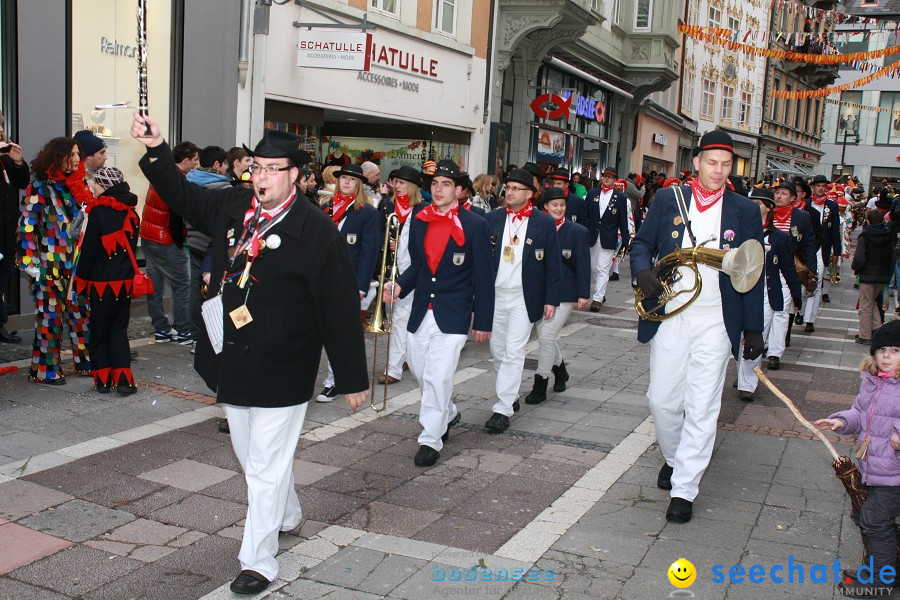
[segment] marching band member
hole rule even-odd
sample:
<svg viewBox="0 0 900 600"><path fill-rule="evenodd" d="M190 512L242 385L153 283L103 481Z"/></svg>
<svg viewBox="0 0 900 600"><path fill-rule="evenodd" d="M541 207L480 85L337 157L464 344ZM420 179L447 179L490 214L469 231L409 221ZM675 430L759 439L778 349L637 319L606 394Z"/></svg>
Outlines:
<svg viewBox="0 0 900 600"><path fill-rule="evenodd" d="M345 237L349 246L355 274L359 289L361 310L366 310L369 303L365 301L369 292L378 256L382 225L378 211L369 201L365 189L367 179L359 165L349 164L334 173L338 178L338 187L331 201L325 205L325 212L330 215L334 223ZM316 397L317 402L332 402L338 394L335 388L335 380L330 360L326 360L327 372L322 391Z"/></svg>
<svg viewBox="0 0 900 600"><path fill-rule="evenodd" d="M514 169L506 180L506 207L488 213L487 220L493 244L493 261L495 276L495 298L491 350L497 375L496 386L497 401L493 406L492 415L484 426L492 432L501 433L509 427L509 418L518 408L518 394L524 369L525 349L533 324L541 319L552 320L559 304L560 262L559 244L554 219L545 213L534 211L531 203L535 190L532 176L524 169Z"/></svg>
<svg viewBox="0 0 900 600"><path fill-rule="evenodd" d="M590 308L591 312L599 312L601 304L605 301L605 294L609 279L611 266L618 249L618 240L620 235L624 245L629 238L627 221L630 203L624 193L615 191L613 187L617 179L617 173L614 168L608 167L602 172L600 188L591 190L586 197L588 226L590 236L592 264L596 278L595 289Z"/></svg>
<svg viewBox="0 0 900 600"><path fill-rule="evenodd" d="M545 211L555 220L561 255L561 271L559 297L560 304L551 320L540 320L537 324L539 343L539 359L532 390L525 398L525 404L539 404L545 400L550 370L555 375L553 389L556 393L565 391L568 374L557 340L561 331L573 309L583 310L589 302L590 290L590 255L587 228L570 221L567 216L567 202L573 195L555 185L543 194Z"/></svg>
<svg viewBox="0 0 900 600"><path fill-rule="evenodd" d="M486 217L486 211L482 208L473 204L472 200L475 195L474 185L468 173L461 172L461 177L458 183L458 189L462 191L457 197L457 201L462 209L468 210L482 217Z"/></svg>
<svg viewBox="0 0 900 600"><path fill-rule="evenodd" d="M399 249L391 248L396 255L397 274L403 273L410 267L411 262L409 242L410 238L410 223L425 205L420 189L421 183L421 173L413 167L404 165L394 172L393 183L395 191L394 200L388 207L400 219ZM394 384L402 379L403 365L407 360L407 325L412 307L414 291L393 303L391 317L390 358L387 373L379 376L379 383Z"/></svg>
<svg viewBox="0 0 900 600"><path fill-rule="evenodd" d="M612 264L609 281L619 281L619 271L624 253L621 257L619 254L623 245L627 248L636 231L635 226L634 214L629 201L628 210L627 212L628 216L627 220L629 236L627 243L618 233L617 252ZM627 186L626 180L620 178L614 185L614 189L618 192L625 194Z"/></svg>
<svg viewBox="0 0 900 600"><path fill-rule="evenodd" d="M827 199L825 195L830 182L825 175L817 175L812 182L812 195L802 208L810 215L816 240L819 281L814 294L810 297L804 297L804 318L806 323L805 332L815 332L814 324L820 312L823 289L824 275L829 265L836 262L842 253L840 234L839 209L835 202Z"/></svg>
<svg viewBox="0 0 900 600"><path fill-rule="evenodd" d="M667 520L682 523L691 520L693 502L698 493L699 483L711 457L729 353L738 356L742 331L745 339L743 356L751 361L763 352L763 285L760 280L748 293L739 294L732 286L727 275L705 265L698 265L704 284L698 298L679 314L660 322L639 320L638 341L651 344L648 397L661 451L665 459L656 483L660 488L670 490L671 500L666 515ZM654 258L668 255L677 245L687 248L710 241L713 248L738 247L747 240L762 241L763 237L758 208L747 199L725 189L735 156L731 137L722 131L712 131L704 135L694 153L693 164L698 174L684 190L685 207L679 207L674 188L659 189L647 216L633 242L631 252L632 282L653 303L664 290L653 266ZM675 289L689 289L694 283L693 271L681 267L682 278ZM665 305L669 311L683 305L688 300L682 295Z"/></svg>
<svg viewBox="0 0 900 600"><path fill-rule="evenodd" d="M491 320L494 308L493 274L490 265L490 242L487 225L484 219L459 207L456 196L459 192L460 169L452 160L441 160L435 167L431 184L432 203L421 209L411 223L408 244L411 262L393 286L385 285L384 302L394 302L416 291L408 323L408 364L421 389L420 423L423 429L418 439L420 446L414 460L417 466L426 467L435 464L451 427L459 421L460 413L451 399L454 373L471 324L475 342L480 343L491 337Z"/></svg>
<svg viewBox="0 0 900 600"><path fill-rule="evenodd" d="M772 222L772 216L775 206L774 195L770 190L753 188L750 193L750 199L759 205L763 223L766 252L765 266L763 276L767 293L763 303L764 321L763 339L767 342L769 364L777 366L784 351L788 320L792 314L789 310L790 305L799 310L801 303L801 286L796 270L792 249L792 242L788 234L776 228ZM741 400L750 402L754 400L753 394L758 384L758 378L753 370L761 363L761 356L753 360L741 359L738 370L738 387Z"/></svg>
<svg viewBox="0 0 900 600"><path fill-rule="evenodd" d="M570 191L570 179L568 170L561 168L557 168L548 176L550 188L556 188L564 190L567 196L566 201L566 211L565 218L575 223L584 224L587 218L585 199L571 192ZM543 209L546 210L546 204Z"/></svg>

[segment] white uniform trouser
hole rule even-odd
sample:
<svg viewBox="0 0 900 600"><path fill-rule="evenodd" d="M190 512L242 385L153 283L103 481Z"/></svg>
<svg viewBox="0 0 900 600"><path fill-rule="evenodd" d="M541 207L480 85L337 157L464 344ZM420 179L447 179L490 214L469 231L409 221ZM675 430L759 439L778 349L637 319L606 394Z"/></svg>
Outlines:
<svg viewBox="0 0 900 600"><path fill-rule="evenodd" d="M374 298L377 291L378 283L373 281L370 285L369 291L365 297L361 299L360 305L361 311L366 311ZM333 387L335 382L334 375L330 362L326 356L326 376L323 382L323 387Z"/></svg>
<svg viewBox="0 0 900 600"><path fill-rule="evenodd" d="M536 374L544 378L549 377L552 367L560 365L563 359L557 340L560 332L574 308L576 303L568 302L562 302L556 310L554 317L550 321L540 320L536 325L539 341L539 359Z"/></svg>
<svg viewBox="0 0 900 600"><path fill-rule="evenodd" d="M819 283L814 294L808 297L804 295L803 300L803 308L804 320L809 323L815 323L819 315L821 304L825 271L825 267L821 250L817 251L817 259Z"/></svg>
<svg viewBox="0 0 900 600"><path fill-rule="evenodd" d="M793 313L789 312L789 307L794 307L789 290L786 286L781 290L786 300L782 310L776 312L767 300L764 304L764 322L763 339L767 341L767 356L781 358L785 349L785 339L789 316ZM758 384L758 378L754 369L760 365L762 360L762 355L751 361L741 358L738 367L738 391L755 392Z"/></svg>
<svg viewBox="0 0 900 600"><path fill-rule="evenodd" d="M301 432L308 404L279 408L245 407L223 404L228 421L232 446L244 472L248 490L248 507L242 542L238 557L242 570L254 570L273 582L278 574L278 565L275 556L279 549L278 531L287 531L299 525L302 518L301 505L294 485L293 468L295 451Z"/></svg>
<svg viewBox="0 0 900 600"><path fill-rule="evenodd" d="M512 406L518 396L522 378L526 353L525 348L529 339L533 324L529 321L522 288L495 288L495 305L490 346L497 376L495 389L498 400L493 406L492 411L509 417L514 414Z"/></svg>
<svg viewBox="0 0 900 600"><path fill-rule="evenodd" d="M408 362L410 370L417 380L421 389L420 424L424 428L418 439L419 445L427 445L440 452L443 446L442 437L450 420L456 417L458 409L451 399L453 388L453 378L461 351L467 340L467 335L442 333L436 323L432 311L428 310L417 331L408 333Z"/></svg>
<svg viewBox="0 0 900 600"><path fill-rule="evenodd" d="M651 341L650 378L648 391L649 407L654 420L659 446L667 464L673 467L671 496L691 501L697 496L700 480L709 462L713 448L727 363L731 350L730 342L723 322L721 306L709 307L693 307L663 322Z"/></svg>
<svg viewBox="0 0 900 600"><path fill-rule="evenodd" d="M591 249L592 263L596 277L595 288L595 292L593 296L593 301L602 302L605 295L613 259L616 254L616 250L602 248L599 239L593 248Z"/></svg>
<svg viewBox="0 0 900 600"><path fill-rule="evenodd" d="M407 361L407 352L408 338L407 325L410 317L414 292L395 303L391 317L390 357L387 374L399 380L402 379L403 363Z"/></svg>

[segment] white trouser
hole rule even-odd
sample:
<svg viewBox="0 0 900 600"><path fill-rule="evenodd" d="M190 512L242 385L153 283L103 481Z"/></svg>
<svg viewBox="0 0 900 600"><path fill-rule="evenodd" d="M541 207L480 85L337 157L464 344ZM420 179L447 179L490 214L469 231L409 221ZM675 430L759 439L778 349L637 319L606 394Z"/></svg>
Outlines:
<svg viewBox="0 0 900 600"><path fill-rule="evenodd" d="M514 414L512 406L517 399L524 369L525 350L533 325L528 318L522 288L495 288L495 306L490 344L491 351L497 376L495 389L498 400L493 406L492 411L509 417Z"/></svg>
<svg viewBox="0 0 900 600"><path fill-rule="evenodd" d="M786 310L774 311L767 299L764 305L764 322L763 339L767 340L767 355L781 358L785 348L785 339L789 314ZM758 377L753 370L761 364L762 355L751 361L740 357L738 369L738 391L755 392L758 384ZM788 299L783 308L787 308L788 302L792 307L793 303L787 289L782 290Z"/></svg>
<svg viewBox="0 0 900 600"><path fill-rule="evenodd" d="M536 325L539 341L539 359L536 374L545 378L549 377L552 367L560 365L563 359L557 340L560 332L574 308L576 303L568 302L562 302L556 310L554 317L550 321L540 320Z"/></svg>
<svg viewBox="0 0 900 600"><path fill-rule="evenodd" d="M278 565L275 556L279 549L278 533L298 527L302 518L301 505L294 486L293 468L295 451L301 432L308 405L304 404L280 408L242 407L224 404L233 448L244 472L248 490L248 507L242 542L238 557L242 570L254 570L273 582L278 575Z"/></svg>
<svg viewBox="0 0 900 600"><path fill-rule="evenodd" d="M803 305L802 309L804 314L804 320L808 323L815 323L819 315L823 290L824 277L825 273L822 253L820 249L817 254L817 259L819 283L814 294L808 297L804 295L803 300Z"/></svg>
<svg viewBox="0 0 900 600"><path fill-rule="evenodd" d="M596 277L595 292L593 296L593 301L602 302L605 296L606 289L608 284L611 266L616 253L616 249L606 249L601 247L598 239L596 246L597 250L593 250L597 255L595 271Z"/></svg>
<svg viewBox="0 0 900 600"><path fill-rule="evenodd" d="M390 357L387 374L399 380L402 379L403 363L407 361L407 353L408 337L407 326L410 317L414 292L404 298L397 300L394 305L391 317Z"/></svg>
<svg viewBox="0 0 900 600"><path fill-rule="evenodd" d="M654 420L659 446L667 464L673 467L671 496L693 501L698 494L699 482L709 462L713 448L727 363L731 350L730 342L722 318L721 306L709 307L695 307L664 321L651 341L650 378L648 391L649 407Z"/></svg>
<svg viewBox="0 0 900 600"><path fill-rule="evenodd" d="M461 351L467 340L467 336L462 334L448 334L442 333L436 323L432 311L428 310L417 331L408 333L408 362L410 370L417 380L421 389L420 424L424 428L418 439L419 445L427 445L440 452L443 446L442 437L450 420L456 417L458 409L451 399L453 388L453 378Z"/></svg>
<svg viewBox="0 0 900 600"><path fill-rule="evenodd" d="M370 286L369 292L360 302L361 311L367 310L375 295L375 290L377 290L377 282L373 282ZM323 382L323 387L333 387L335 383L334 374L330 362L328 359L326 353L326 376Z"/></svg>
<svg viewBox="0 0 900 600"><path fill-rule="evenodd" d="M614 259L612 262L611 272L619 275L619 269L621 260L614 257ZM616 254L617 254L622 245L621 239L619 239L616 250Z"/></svg>

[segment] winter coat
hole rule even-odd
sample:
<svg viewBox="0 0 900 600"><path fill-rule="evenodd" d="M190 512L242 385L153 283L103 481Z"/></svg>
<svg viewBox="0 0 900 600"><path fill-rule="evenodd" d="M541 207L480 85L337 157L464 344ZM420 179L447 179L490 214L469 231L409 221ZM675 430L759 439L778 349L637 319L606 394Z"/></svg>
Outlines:
<svg viewBox="0 0 900 600"><path fill-rule="evenodd" d="M896 258L894 245L896 236L886 224L867 225L857 240L857 246L851 267L853 271L859 275L860 283L888 283L894 270Z"/></svg>
<svg viewBox="0 0 900 600"><path fill-rule="evenodd" d="M210 189L230 189L232 186L227 176L200 169L193 169L187 173L186 177L187 181ZM192 254L196 254L201 257L205 256L207 249L211 242L211 238L206 232L199 229L202 224L195 225L186 221L186 244L189 248Z"/></svg>
<svg viewBox="0 0 900 600"><path fill-rule="evenodd" d="M184 222L181 216L171 211L151 184L148 190L141 218L140 229L140 238L164 245L175 244L181 246L184 242Z"/></svg>
<svg viewBox="0 0 900 600"><path fill-rule="evenodd" d="M900 454L892 449L889 436L896 431L900 435L900 380L893 378L883 379L864 371L861 375L862 381L859 394L850 409L832 414L829 418L842 420L847 424L837 433L846 434L859 433L858 439L860 446L865 439L867 427L870 440L864 459L856 460L864 483L871 486L900 486Z"/></svg>
<svg viewBox="0 0 900 600"><path fill-rule="evenodd" d="M0 168L3 172L0 176L0 253L15 261L16 235L16 228L20 214L20 202L19 191L28 187L30 177L28 164L24 161L19 166L7 155L0 155Z"/></svg>

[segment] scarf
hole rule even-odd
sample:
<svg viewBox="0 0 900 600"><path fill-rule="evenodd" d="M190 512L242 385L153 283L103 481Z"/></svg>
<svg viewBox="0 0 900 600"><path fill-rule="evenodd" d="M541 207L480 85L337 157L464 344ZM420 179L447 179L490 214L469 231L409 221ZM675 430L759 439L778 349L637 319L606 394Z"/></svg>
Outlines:
<svg viewBox="0 0 900 600"><path fill-rule="evenodd" d="M787 233L790 229L790 225L793 208L792 204L782 207L776 206L773 210L773 223L776 228Z"/></svg>
<svg viewBox="0 0 900 600"><path fill-rule="evenodd" d="M332 218L336 226L339 225L345 214L348 209L355 200L355 196L344 195L343 193L338 191L334 194L332 202L331 213Z"/></svg>
<svg viewBox="0 0 900 600"><path fill-rule="evenodd" d="M416 218L428 224L424 241L424 246L427 262L432 274L436 272L451 235L456 244L461 247L465 244L465 234L458 216L459 203L444 213L439 212L433 204L428 205L417 213Z"/></svg>
<svg viewBox="0 0 900 600"><path fill-rule="evenodd" d="M892 372L888 372L880 371L879 369L877 377L884 379L889 379L894 377L894 373Z"/></svg>
<svg viewBox="0 0 900 600"><path fill-rule="evenodd" d="M514 216L512 218L513 222L517 220L523 220L529 217L532 213L533 207L529 201L526 206L518 211L516 211L507 206L506 211L508 215L512 214Z"/></svg>
<svg viewBox="0 0 900 600"><path fill-rule="evenodd" d="M825 196L819 197L813 196L812 199L813 204L817 205L818 206L823 206L825 203L826 198Z"/></svg>
<svg viewBox="0 0 900 600"><path fill-rule="evenodd" d="M716 191L711 191L704 188L700 185L699 180L691 180L691 184L692 197L694 198L697 209L701 213L713 206L724 196L725 190L724 186L720 189Z"/></svg>
<svg viewBox="0 0 900 600"><path fill-rule="evenodd" d="M611 192L613 189L613 187L609 187L603 186L601 184L601 193L605 194Z"/></svg>
<svg viewBox="0 0 900 600"><path fill-rule="evenodd" d="M462 207L466 210L471 211L472 206L472 202L470 200L466 200L462 205Z"/></svg>
<svg viewBox="0 0 900 600"><path fill-rule="evenodd" d="M408 217L412 210L408 195L396 195L394 199L394 212L398 217L401 224L405 224Z"/></svg>

